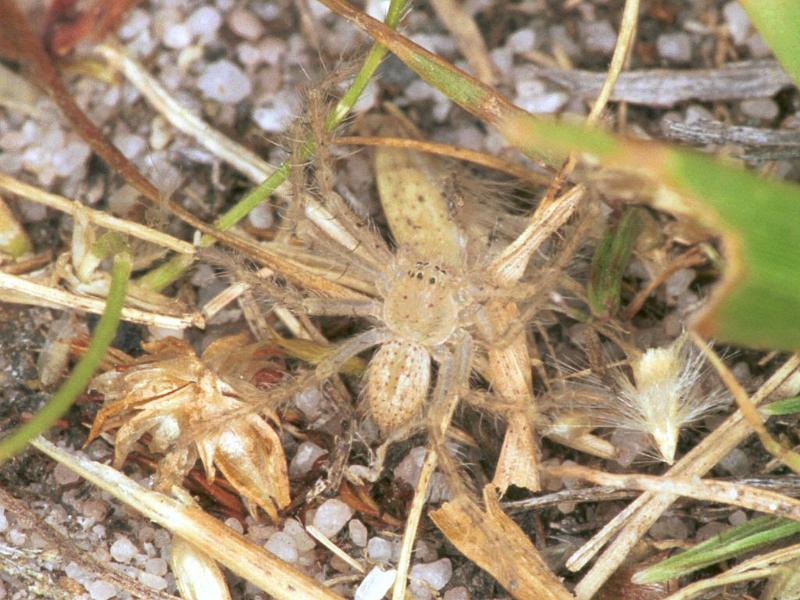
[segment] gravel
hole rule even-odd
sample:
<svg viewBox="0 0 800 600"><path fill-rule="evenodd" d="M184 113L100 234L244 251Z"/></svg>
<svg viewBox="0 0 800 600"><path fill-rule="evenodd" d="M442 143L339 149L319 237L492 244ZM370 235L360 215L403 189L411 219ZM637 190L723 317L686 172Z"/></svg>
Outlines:
<svg viewBox="0 0 800 600"><path fill-rule="evenodd" d="M688 63L692 57L692 46L690 36L684 32L660 34L657 39L656 44L659 55L665 60L674 63Z"/></svg>
<svg viewBox="0 0 800 600"><path fill-rule="evenodd" d="M353 514L353 510L345 503L338 499L331 499L324 502L317 510L314 516L313 525L327 537L332 538L336 536L347 523Z"/></svg>
<svg viewBox="0 0 800 600"><path fill-rule="evenodd" d="M364 547L367 545L368 537L368 531L365 525L359 519L352 519L348 524L349 536L354 545L360 547Z"/></svg>
<svg viewBox="0 0 800 600"><path fill-rule="evenodd" d="M372 568L359 585L355 593L354 600L381 600L391 588L394 582L397 573L395 569L385 571L376 566Z"/></svg>
<svg viewBox="0 0 800 600"><path fill-rule="evenodd" d="M225 104L235 104L252 94L252 86L250 80L240 68L231 62L223 59L209 65L204 70L197 82L197 86L206 98Z"/></svg>
<svg viewBox="0 0 800 600"><path fill-rule="evenodd" d="M125 564L129 563L139 552L135 545L126 537L120 536L111 546L110 551L112 558L117 562Z"/></svg>
<svg viewBox="0 0 800 600"><path fill-rule="evenodd" d="M300 554L295 541L293 537L287 533L283 532L275 532L269 539L264 547L269 551L288 563L293 563L297 561Z"/></svg>
<svg viewBox="0 0 800 600"><path fill-rule="evenodd" d="M387 563L391 560L393 552L393 545L388 541L379 537L372 537L367 544L367 549L368 557L373 561L383 563Z"/></svg>

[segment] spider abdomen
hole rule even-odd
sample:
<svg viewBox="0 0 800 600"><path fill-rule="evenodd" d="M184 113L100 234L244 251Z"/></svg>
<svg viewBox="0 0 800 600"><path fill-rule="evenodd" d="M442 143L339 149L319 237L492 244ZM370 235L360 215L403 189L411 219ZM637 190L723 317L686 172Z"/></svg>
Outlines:
<svg viewBox="0 0 800 600"><path fill-rule="evenodd" d="M431 375L431 357L426 348L418 344L396 340L383 344L371 359L367 374L365 392L369 411L382 433L387 434L409 423L420 411L427 397Z"/></svg>

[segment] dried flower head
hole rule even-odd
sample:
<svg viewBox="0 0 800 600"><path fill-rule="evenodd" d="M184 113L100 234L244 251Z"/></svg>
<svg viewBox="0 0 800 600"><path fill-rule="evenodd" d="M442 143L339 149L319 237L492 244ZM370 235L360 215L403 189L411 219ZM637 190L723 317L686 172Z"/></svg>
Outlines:
<svg viewBox="0 0 800 600"><path fill-rule="evenodd" d="M673 464L680 431L685 425L718 408L727 400L720 389L704 390L701 384L705 378L705 358L688 342L688 336L684 334L664 348L650 348L631 362L633 381L623 375L619 377L618 408L622 426L648 434L662 459L669 464Z"/></svg>
<svg viewBox="0 0 800 600"><path fill-rule="evenodd" d="M168 490L182 479L200 457L208 478L213 481L217 467L244 499L250 513L254 515L259 506L274 520L278 517L277 510L288 505L290 500L286 461L281 443L274 429L263 416L249 412L230 418L220 419L257 400L257 390L248 388L241 379L232 384L231 378L224 378L209 367L226 362L225 358L242 351L243 341L240 335L213 342L199 359L186 342L172 338L144 345L147 355L132 363L95 377L92 387L105 395L106 404L98 413L87 441L105 431L118 428L115 437L115 466L119 468L138 441L146 434L150 434L149 448L151 452L165 455L159 466L156 483L161 490ZM213 423L220 425L210 432L203 424Z"/></svg>

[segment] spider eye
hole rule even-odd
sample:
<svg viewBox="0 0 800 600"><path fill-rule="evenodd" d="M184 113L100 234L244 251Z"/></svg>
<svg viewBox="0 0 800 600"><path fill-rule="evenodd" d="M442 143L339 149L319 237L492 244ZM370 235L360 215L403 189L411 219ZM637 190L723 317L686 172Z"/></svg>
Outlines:
<svg viewBox="0 0 800 600"><path fill-rule="evenodd" d="M417 272L416 277L419 280L423 279L423 274L421 272Z"/></svg>
<svg viewBox="0 0 800 600"><path fill-rule="evenodd" d="M429 284L433 285L434 284L436 283L436 279L435 277L431 277L429 280Z"/></svg>

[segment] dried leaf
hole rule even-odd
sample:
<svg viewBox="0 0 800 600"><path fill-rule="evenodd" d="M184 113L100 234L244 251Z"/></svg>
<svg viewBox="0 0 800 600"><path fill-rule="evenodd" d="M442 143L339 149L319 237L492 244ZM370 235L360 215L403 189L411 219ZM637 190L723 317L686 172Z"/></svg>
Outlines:
<svg viewBox="0 0 800 600"><path fill-rule="evenodd" d="M98 413L88 439L93 440L100 432L119 427L115 439L115 464L118 468L145 432L151 434L150 451L167 455L161 460L158 475L160 489L169 489L180 481L192 467L198 457L202 460L208 478L212 483L217 467L244 499L250 513L255 516L257 506L266 511L274 521L278 518L277 510L289 504L289 483L285 456L278 436L264 417L252 413L227 419L213 430L185 439L204 424L236 411L248 402L250 394L257 395L256 388L236 379L239 375L256 373L247 359L238 360L238 372L215 373L211 368L228 364L232 348L242 349L243 341L240 335L214 341L199 360L188 343L172 338L144 345L148 354L130 365L107 372L94 379L93 387L105 395L107 404ZM235 381L233 386L223 375Z"/></svg>
<svg viewBox="0 0 800 600"><path fill-rule="evenodd" d="M484 498L486 505L485 511L466 496L458 496L430 514L431 518L448 539L468 558L490 574L515 598L530 600L565 600L573 598L546 564L527 536L510 517L504 514L492 492L484 489Z"/></svg>

